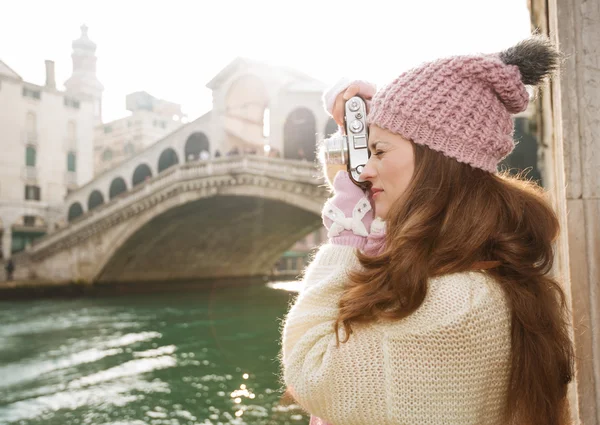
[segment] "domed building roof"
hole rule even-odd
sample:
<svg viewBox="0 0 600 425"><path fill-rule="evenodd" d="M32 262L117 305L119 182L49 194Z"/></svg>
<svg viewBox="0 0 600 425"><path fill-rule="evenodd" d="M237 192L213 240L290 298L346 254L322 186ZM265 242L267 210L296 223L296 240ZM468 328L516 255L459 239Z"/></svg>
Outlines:
<svg viewBox="0 0 600 425"><path fill-rule="evenodd" d="M87 50L93 52L95 52L97 45L89 38L87 33L89 28L85 24L80 27L81 31L80 38L73 41L72 46L74 50L76 49Z"/></svg>

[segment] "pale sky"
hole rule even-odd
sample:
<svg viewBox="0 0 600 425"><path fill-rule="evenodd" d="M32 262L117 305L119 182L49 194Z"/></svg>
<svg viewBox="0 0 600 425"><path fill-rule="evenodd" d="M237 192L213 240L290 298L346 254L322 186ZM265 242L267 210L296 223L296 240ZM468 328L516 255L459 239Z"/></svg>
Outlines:
<svg viewBox="0 0 600 425"><path fill-rule="evenodd" d="M157 97L181 104L191 120L211 109L211 92L204 85L235 57L241 56L298 69L328 84L335 82L342 75L367 79L381 84L393 78L407 68L441 56L503 50L530 34L529 15L525 0L316 0L291 1L251 0L224 1L178 0L161 1L113 0L11 1L1 0L2 17L0 24L0 58L28 81L44 85L45 76L44 59L56 61L57 85L61 88L71 72L71 42L80 36L80 24L88 24L90 37L97 45L98 77L104 86L103 107L104 122L125 116L125 94L142 89Z"/></svg>

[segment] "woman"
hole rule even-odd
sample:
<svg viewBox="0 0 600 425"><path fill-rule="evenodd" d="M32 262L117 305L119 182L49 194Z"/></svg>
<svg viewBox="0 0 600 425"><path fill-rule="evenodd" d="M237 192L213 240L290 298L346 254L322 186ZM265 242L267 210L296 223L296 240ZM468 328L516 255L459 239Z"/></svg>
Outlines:
<svg viewBox="0 0 600 425"><path fill-rule="evenodd" d="M512 115L525 110L529 100L525 85L539 85L557 66L559 54L545 38L535 36L499 54L453 57L430 62L404 73L373 96L368 114L370 158L361 176L371 186L367 194L351 183L346 172L330 166L326 171L335 193L323 210L323 222L329 230L329 243L322 246L304 275L305 287L286 316L282 342L283 379L300 405L313 415L311 423L326 421L335 425L414 424L476 424L563 425L571 422L566 393L573 374L573 354L565 296L558 282L549 275L553 259L552 245L559 232L558 221L542 191L533 183L496 172L498 163L514 149ZM329 111L341 125L343 102L355 94L370 99L369 85L336 86L324 97Z"/></svg>

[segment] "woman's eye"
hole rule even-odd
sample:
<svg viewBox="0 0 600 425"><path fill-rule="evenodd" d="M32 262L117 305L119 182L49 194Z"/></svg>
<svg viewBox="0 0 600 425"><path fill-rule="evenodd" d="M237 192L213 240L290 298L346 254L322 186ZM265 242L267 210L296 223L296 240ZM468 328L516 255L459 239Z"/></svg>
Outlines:
<svg viewBox="0 0 600 425"><path fill-rule="evenodd" d="M379 157L383 155L384 153L383 151L379 150L377 150L374 154L374 155Z"/></svg>

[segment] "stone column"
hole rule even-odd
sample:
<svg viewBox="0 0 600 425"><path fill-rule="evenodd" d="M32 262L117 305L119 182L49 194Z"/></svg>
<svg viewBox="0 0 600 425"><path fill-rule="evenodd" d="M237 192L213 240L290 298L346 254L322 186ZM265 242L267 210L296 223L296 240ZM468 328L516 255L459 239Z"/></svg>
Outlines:
<svg viewBox="0 0 600 425"><path fill-rule="evenodd" d="M6 226L3 230L2 239L2 247L3 259L6 261L11 256L12 238L12 230L10 226Z"/></svg>
<svg viewBox="0 0 600 425"><path fill-rule="evenodd" d="M576 354L576 381L571 389L570 398L574 421L586 425L600 425L600 177L600 3L595 0L530 0L533 26L550 36L566 57L561 71L561 77L551 84L551 92L541 98L540 116L543 145L542 151L544 175L561 219L562 231L557 247L557 268L567 284L572 305Z"/></svg>

